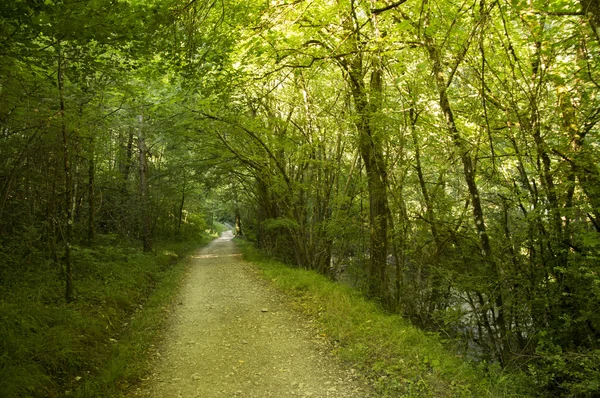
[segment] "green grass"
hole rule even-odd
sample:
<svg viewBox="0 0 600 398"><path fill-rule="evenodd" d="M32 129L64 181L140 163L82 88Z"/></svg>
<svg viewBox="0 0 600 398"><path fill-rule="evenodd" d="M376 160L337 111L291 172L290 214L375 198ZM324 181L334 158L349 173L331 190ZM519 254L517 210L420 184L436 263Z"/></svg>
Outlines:
<svg viewBox="0 0 600 398"><path fill-rule="evenodd" d="M50 262L26 266L11 273L4 269L0 294L0 397L117 397L130 385L135 384L148 368L148 353L159 332L169 304L177 290L185 267L185 259L195 249L211 240L208 236L185 242L159 244L154 253L144 253L124 243L119 243L116 237L106 236L96 249L78 248L74 251L74 279L76 300L68 305L63 300L64 287L60 270Z"/></svg>
<svg viewBox="0 0 600 398"><path fill-rule="evenodd" d="M264 277L273 282L275 286L293 297L297 306L318 321L319 332L334 344L336 354L368 377L381 397L518 397L529 396L521 375L504 373L498 369L478 366L460 357L449 347L444 345L436 335L426 333L413 326L400 316L387 314L374 303L367 300L350 287L335 283L315 272L291 267L266 258L246 241L238 241L245 259L257 265Z"/></svg>

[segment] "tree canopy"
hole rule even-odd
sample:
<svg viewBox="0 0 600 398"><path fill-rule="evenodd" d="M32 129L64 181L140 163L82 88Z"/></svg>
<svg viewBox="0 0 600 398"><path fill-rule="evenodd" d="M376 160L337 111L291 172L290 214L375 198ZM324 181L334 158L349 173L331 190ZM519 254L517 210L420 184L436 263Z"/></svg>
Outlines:
<svg viewBox="0 0 600 398"><path fill-rule="evenodd" d="M528 373L541 393L591 397L600 386L600 167L600 95L600 6L596 0L398 0L276 0L258 1L92 0L14 0L0 6L0 253L5 259L2 270L7 276L46 258L65 270L65 300L73 300L71 250L94 245L97 235L113 234L139 240L149 252L154 240L206 226L208 217L236 221L242 233L266 251L293 266L314 269L334 279L352 279L358 289L390 311L399 312L424 329L440 331L461 342L471 357Z"/></svg>

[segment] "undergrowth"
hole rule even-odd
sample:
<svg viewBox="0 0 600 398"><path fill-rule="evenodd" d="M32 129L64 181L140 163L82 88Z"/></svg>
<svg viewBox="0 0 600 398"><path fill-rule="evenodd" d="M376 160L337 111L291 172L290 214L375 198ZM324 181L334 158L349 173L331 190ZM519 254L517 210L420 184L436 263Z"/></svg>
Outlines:
<svg viewBox="0 0 600 398"><path fill-rule="evenodd" d="M245 259L257 265L265 278L272 281L278 288L294 297L296 303L304 312L317 319L321 334L329 338L334 344L336 355L362 371L370 379L380 397L518 397L531 396L521 375L505 373L493 367L474 364L454 352L451 347L444 345L438 336L420 330L398 315L387 314L378 306L362 297L359 292L350 287L333 282L316 272L290 267L267 258L246 241L238 241Z"/></svg>
<svg viewBox="0 0 600 398"><path fill-rule="evenodd" d="M154 253L144 253L114 236L104 235L95 249L74 247L74 273L75 301L66 305L63 298L64 284L60 268L50 261L23 264L19 269L4 267L0 280L0 397L117 397L130 384L136 382L148 367L147 353L160 327L167 306L176 291L184 269L184 259L195 249L211 240L207 234L192 240L158 244Z"/></svg>

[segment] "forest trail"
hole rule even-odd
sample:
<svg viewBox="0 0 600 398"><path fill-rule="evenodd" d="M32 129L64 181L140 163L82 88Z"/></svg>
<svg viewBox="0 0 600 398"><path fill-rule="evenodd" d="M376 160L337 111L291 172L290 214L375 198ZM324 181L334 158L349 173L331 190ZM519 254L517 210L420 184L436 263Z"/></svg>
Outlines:
<svg viewBox="0 0 600 398"><path fill-rule="evenodd" d="M371 396L354 369L346 368L328 352L327 345L318 335L310 320L290 307L289 300L257 275L257 271L241 259L241 254L232 240L232 232L227 232L196 254L189 265L189 269L167 327L162 345L156 350L152 373L132 395L136 397L196 397L200 398L223 397L364 397Z"/></svg>

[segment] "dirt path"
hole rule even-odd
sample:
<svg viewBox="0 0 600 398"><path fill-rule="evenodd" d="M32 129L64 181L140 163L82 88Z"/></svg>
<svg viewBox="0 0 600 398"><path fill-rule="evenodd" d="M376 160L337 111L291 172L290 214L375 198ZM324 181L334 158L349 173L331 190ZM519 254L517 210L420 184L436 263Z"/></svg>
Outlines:
<svg viewBox="0 0 600 398"><path fill-rule="evenodd" d="M344 368L328 351L307 318L291 309L285 297L271 287L245 262L232 241L232 234L228 232L197 253L190 265L190 270L180 294L178 303L169 322L162 347L158 350L153 372L134 396L141 397L202 397L365 397L370 396L353 369Z"/></svg>

